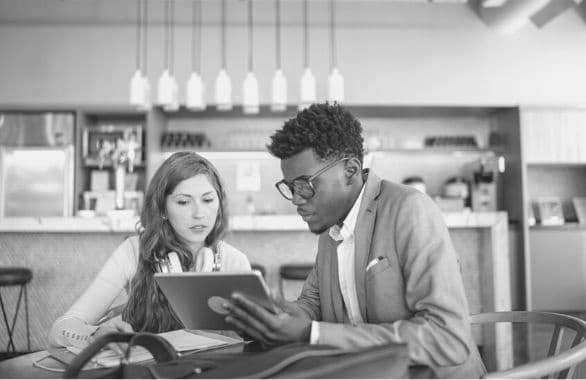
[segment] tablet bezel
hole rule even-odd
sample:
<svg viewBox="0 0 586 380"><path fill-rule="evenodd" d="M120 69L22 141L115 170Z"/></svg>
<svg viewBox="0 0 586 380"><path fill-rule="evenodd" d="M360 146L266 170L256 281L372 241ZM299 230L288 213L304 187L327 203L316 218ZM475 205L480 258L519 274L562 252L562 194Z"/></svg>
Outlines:
<svg viewBox="0 0 586 380"><path fill-rule="evenodd" d="M187 329L233 330L234 326L225 322L225 316L214 311L208 306L208 299L213 296L218 296L229 300L232 294L237 292L246 296L273 313L277 311L265 281L260 273L253 271L251 272L191 272L169 273L155 273L155 281L167 299L170 306Z"/></svg>

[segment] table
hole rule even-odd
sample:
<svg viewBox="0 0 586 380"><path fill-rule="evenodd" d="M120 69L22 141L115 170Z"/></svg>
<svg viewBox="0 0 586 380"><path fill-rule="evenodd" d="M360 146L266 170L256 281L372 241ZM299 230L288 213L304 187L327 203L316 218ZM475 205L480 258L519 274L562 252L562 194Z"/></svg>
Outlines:
<svg viewBox="0 0 586 380"><path fill-rule="evenodd" d="M0 362L0 378L35 378L42 379L61 378L64 372L53 372L33 366L33 363L49 355L47 351L39 351ZM434 373L430 368L422 366L411 366L409 369L409 377L414 378L429 378L434 377ZM210 353L215 354L222 354L235 353L234 347L224 347L208 351L204 355ZM258 346L253 344L244 346L240 345L242 352L258 351ZM50 363L54 365L60 362L50 358L42 362ZM403 377L404 373L399 374L389 374L390 377ZM403 350L406 354L406 346L403 345L399 350ZM324 360L319 358L307 360ZM295 368L298 363L291 366ZM406 360L403 356L400 360ZM398 363L396 367L401 367Z"/></svg>

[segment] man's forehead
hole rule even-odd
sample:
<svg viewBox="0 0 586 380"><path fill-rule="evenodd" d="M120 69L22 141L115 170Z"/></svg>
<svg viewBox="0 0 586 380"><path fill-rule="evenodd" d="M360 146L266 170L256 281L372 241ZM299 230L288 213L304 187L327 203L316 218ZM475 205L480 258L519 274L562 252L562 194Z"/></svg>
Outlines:
<svg viewBox="0 0 586 380"><path fill-rule="evenodd" d="M322 166L322 161L315 153L312 149L307 149L289 158L281 160L281 168L284 178L289 180L300 176L311 175Z"/></svg>

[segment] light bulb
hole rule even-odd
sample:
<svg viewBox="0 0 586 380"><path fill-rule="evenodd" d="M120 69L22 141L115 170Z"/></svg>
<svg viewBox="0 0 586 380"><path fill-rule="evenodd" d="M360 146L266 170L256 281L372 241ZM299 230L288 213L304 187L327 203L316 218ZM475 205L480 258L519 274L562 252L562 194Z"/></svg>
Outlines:
<svg viewBox="0 0 586 380"><path fill-rule="evenodd" d="M287 106L287 81L281 69L277 69L273 77L272 82L272 94L271 111L285 111Z"/></svg>
<svg viewBox="0 0 586 380"><path fill-rule="evenodd" d="M143 86L142 90L143 96L143 100L142 104L138 105L138 108L144 110L149 110L152 108L151 91L150 81L146 75L143 75L142 78Z"/></svg>
<svg viewBox="0 0 586 380"><path fill-rule="evenodd" d="M301 81L300 101L299 108L300 110L307 107L316 101L316 83L315 78L312 73L308 66L304 71Z"/></svg>
<svg viewBox="0 0 586 380"><path fill-rule="evenodd" d="M216 106L219 111L226 111L232 109L232 90L231 81L225 69L221 69L216 79L215 84L215 94Z"/></svg>
<svg viewBox="0 0 586 380"><path fill-rule="evenodd" d="M137 69L133 75L130 82L130 104L136 106L141 106L145 103L145 98L144 83L143 76L140 69Z"/></svg>
<svg viewBox="0 0 586 380"><path fill-rule="evenodd" d="M258 82L253 72L249 71L247 74L243 83L243 112L246 114L255 114L259 112L259 87Z"/></svg>
<svg viewBox="0 0 586 380"><path fill-rule="evenodd" d="M336 102L341 103L344 99L344 79L341 74L337 67L333 67L329 77L328 86L328 100L331 102Z"/></svg>
<svg viewBox="0 0 586 380"><path fill-rule="evenodd" d="M173 100L173 89L172 76L166 68L159 78L158 82L157 95L157 103L162 106L170 105Z"/></svg>
<svg viewBox="0 0 586 380"><path fill-rule="evenodd" d="M203 110L206 108L205 97L205 85L200 75L196 72L192 72L187 83L186 94L186 105L189 109L196 110Z"/></svg>
<svg viewBox="0 0 586 380"><path fill-rule="evenodd" d="M171 90L170 95L171 93L171 98L169 103L163 106L163 108L167 111L175 111L179 109L178 88L178 84L174 76L170 74L170 86Z"/></svg>

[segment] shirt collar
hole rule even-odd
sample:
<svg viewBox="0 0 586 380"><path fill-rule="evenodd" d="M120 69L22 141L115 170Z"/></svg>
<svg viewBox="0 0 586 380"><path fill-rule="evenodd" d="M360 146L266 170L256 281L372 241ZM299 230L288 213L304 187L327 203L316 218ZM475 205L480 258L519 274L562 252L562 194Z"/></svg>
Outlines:
<svg viewBox="0 0 586 380"><path fill-rule="evenodd" d="M365 184L363 184L361 191L350 211L346 217L343 222L342 227L336 224L330 228L329 233L331 238L337 241L346 239L353 235L355 229L356 223L362 200L364 194Z"/></svg>

